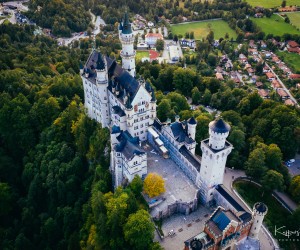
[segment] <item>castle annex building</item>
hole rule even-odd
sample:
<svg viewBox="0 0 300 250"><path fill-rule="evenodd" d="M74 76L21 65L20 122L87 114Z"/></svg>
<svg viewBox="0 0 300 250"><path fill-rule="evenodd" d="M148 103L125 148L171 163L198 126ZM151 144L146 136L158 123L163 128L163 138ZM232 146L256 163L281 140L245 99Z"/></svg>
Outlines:
<svg viewBox="0 0 300 250"><path fill-rule="evenodd" d="M186 241L185 244L184 250L203 250L201 249L212 250L222 249L226 250L235 249L239 250L250 249L260 249L260 245L258 239L258 232L260 231L264 217L266 214L268 209L264 203L259 202L254 205L252 215L242 209L238 211L227 209L220 206L215 210L205 224L204 230L197 235Z"/></svg>

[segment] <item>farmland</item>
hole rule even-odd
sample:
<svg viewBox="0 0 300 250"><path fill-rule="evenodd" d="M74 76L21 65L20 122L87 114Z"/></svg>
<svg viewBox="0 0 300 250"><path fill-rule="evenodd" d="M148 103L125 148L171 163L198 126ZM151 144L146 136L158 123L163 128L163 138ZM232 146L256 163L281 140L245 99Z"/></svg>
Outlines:
<svg viewBox="0 0 300 250"><path fill-rule="evenodd" d="M267 8L271 8L281 6L282 2L282 0L246 0L251 6L256 7L254 6L259 6ZM300 5L300 4L299 0L287 0L286 2L286 6L295 5Z"/></svg>
<svg viewBox="0 0 300 250"><path fill-rule="evenodd" d="M299 30L300 28L300 12L295 12L291 13L287 13L288 18L289 16L290 22L290 23L297 27Z"/></svg>
<svg viewBox="0 0 300 250"><path fill-rule="evenodd" d="M286 33L295 34L300 34L300 32L294 27L291 24L285 23L283 18L278 15L274 14L270 17L272 18L263 17L265 18L252 18L252 22L253 20L255 24L260 27L263 32L265 32L265 34L272 34L276 36L281 36Z"/></svg>
<svg viewBox="0 0 300 250"><path fill-rule="evenodd" d="M211 29L214 33L215 40L225 36L226 32L227 34L228 32L229 38L233 38L235 39L237 35L235 31L231 29L227 23L225 21L221 20L207 20L205 21L201 21L197 22L187 23L172 25L171 28L173 34L181 35L184 36L186 32L194 32L195 39L201 39L206 37Z"/></svg>

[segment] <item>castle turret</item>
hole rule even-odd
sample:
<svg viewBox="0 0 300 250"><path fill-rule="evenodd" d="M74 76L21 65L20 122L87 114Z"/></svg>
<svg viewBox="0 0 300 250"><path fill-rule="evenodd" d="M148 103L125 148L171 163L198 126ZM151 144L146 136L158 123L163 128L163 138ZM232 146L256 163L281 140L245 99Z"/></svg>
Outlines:
<svg viewBox="0 0 300 250"><path fill-rule="evenodd" d="M228 137L230 129L231 129L230 125L226 123L221 119L223 118L219 118L214 121L210 122L209 127L209 136L210 134L209 141L209 145L212 149L217 150L223 149L225 145L226 139Z"/></svg>
<svg viewBox="0 0 300 250"><path fill-rule="evenodd" d="M210 136L209 139L206 139L201 142L202 158L201 166L200 171L198 178L199 183L198 184L204 191L202 199L203 199L203 203L206 203L213 199L213 191L215 186L223 183L224 174L227 157L230 153L233 147L226 139L229 134L230 128L229 124L225 123L221 118L218 118L209 124L209 132Z"/></svg>
<svg viewBox="0 0 300 250"><path fill-rule="evenodd" d="M150 124L151 126L156 118L156 99L154 90L153 89L151 95L150 108L149 106L150 110Z"/></svg>
<svg viewBox="0 0 300 250"><path fill-rule="evenodd" d="M262 225L264 218L264 217L267 213L268 209L267 207L264 203L260 202L254 204L253 211L252 216L253 214L253 222L249 235L249 237L256 239L258 239L258 235Z"/></svg>
<svg viewBox="0 0 300 250"><path fill-rule="evenodd" d="M123 23L120 23L119 30L119 37L122 44L122 50L120 54L122 59L122 68L126 70L134 77L135 77L135 57L136 53L134 49L134 37L129 20L127 12L126 12L124 16L124 18Z"/></svg>
<svg viewBox="0 0 300 250"><path fill-rule="evenodd" d="M103 127L108 127L110 123L110 113L108 101L108 92L107 94L108 78L107 71L105 61L99 51L98 53L96 67L96 81L97 85L99 102L100 106L100 121Z"/></svg>
<svg viewBox="0 0 300 250"><path fill-rule="evenodd" d="M195 140L196 130L197 122L193 116L192 119L191 117L188 121L188 133L190 137L194 140Z"/></svg>

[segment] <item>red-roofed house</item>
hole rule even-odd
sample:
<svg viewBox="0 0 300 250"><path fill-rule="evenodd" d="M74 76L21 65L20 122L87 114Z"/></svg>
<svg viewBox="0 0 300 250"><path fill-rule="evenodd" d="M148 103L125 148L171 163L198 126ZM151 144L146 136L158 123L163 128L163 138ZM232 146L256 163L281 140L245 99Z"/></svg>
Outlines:
<svg viewBox="0 0 300 250"><path fill-rule="evenodd" d="M149 33L145 35L145 41L147 44L148 45L152 47L155 46L156 43L158 39L164 40L163 39L163 38L162 34L158 33Z"/></svg>
<svg viewBox="0 0 300 250"><path fill-rule="evenodd" d="M290 74L289 77L289 79L300 79L300 74Z"/></svg>
<svg viewBox="0 0 300 250"><path fill-rule="evenodd" d="M277 88L277 94L284 100L289 98L289 96L287 92L283 89L279 88L278 90Z"/></svg>
<svg viewBox="0 0 300 250"><path fill-rule="evenodd" d="M258 93L263 99L267 99L270 98L269 93L269 91L264 89L260 89L259 88Z"/></svg>
<svg viewBox="0 0 300 250"><path fill-rule="evenodd" d="M293 41L289 41L288 43L288 47L292 48L296 48L300 46L299 45L297 42Z"/></svg>
<svg viewBox="0 0 300 250"><path fill-rule="evenodd" d="M267 79L270 81L271 81L275 79L275 75L271 72L266 72Z"/></svg>
<svg viewBox="0 0 300 250"><path fill-rule="evenodd" d="M290 99L286 99L284 103L286 104L284 105L289 105L293 106L296 104Z"/></svg>
<svg viewBox="0 0 300 250"><path fill-rule="evenodd" d="M261 82L256 82L256 86L257 88L261 88L263 85L263 83Z"/></svg>
<svg viewBox="0 0 300 250"><path fill-rule="evenodd" d="M274 80L276 79L272 80L272 86L274 89L281 88L281 87L280 83L276 80Z"/></svg>

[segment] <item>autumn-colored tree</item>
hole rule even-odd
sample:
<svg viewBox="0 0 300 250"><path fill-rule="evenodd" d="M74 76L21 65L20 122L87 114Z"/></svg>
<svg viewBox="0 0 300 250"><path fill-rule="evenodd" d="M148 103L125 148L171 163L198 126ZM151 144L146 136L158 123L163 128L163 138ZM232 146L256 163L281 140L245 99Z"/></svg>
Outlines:
<svg viewBox="0 0 300 250"><path fill-rule="evenodd" d="M149 173L145 179L144 184L144 192L150 197L154 197L159 195L165 192L165 183L162 177L156 173Z"/></svg>

